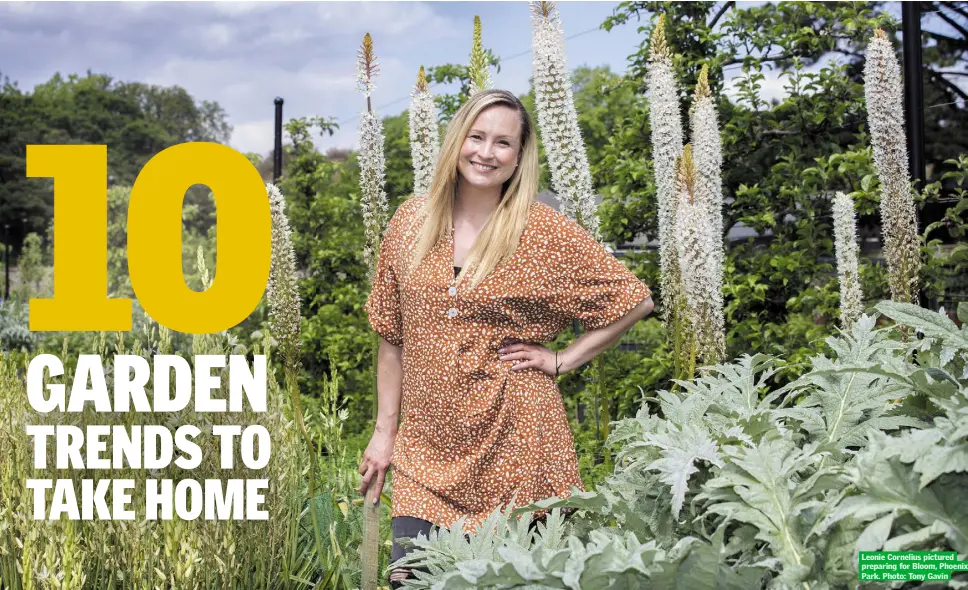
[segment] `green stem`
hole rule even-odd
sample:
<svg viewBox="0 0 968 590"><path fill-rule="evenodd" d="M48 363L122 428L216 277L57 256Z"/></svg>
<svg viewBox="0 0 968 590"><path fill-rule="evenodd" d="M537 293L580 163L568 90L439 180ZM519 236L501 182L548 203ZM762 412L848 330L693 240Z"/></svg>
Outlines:
<svg viewBox="0 0 968 590"><path fill-rule="evenodd" d="M380 494L375 492L376 486L372 484L365 494L364 507L364 522L362 556L362 573L361 586L363 590L376 590L378 573L378 556L380 537L379 529L380 509L380 504L373 501L380 499ZM378 416L378 382L375 374L372 401L372 413L374 424ZM381 337L375 333L374 360L374 368L378 362Z"/></svg>
<svg viewBox="0 0 968 590"><path fill-rule="evenodd" d="M690 339L690 351L688 365L688 371L684 379L689 381L695 377L696 369L697 345L696 339L694 337Z"/></svg>
<svg viewBox="0 0 968 590"><path fill-rule="evenodd" d="M597 377L596 390L596 400L600 405L601 424L599 430L599 437L603 459L606 464L611 462L610 452L605 444L610 432L610 400L606 392L605 385L605 356L607 350L594 359Z"/></svg>
<svg viewBox="0 0 968 590"><path fill-rule="evenodd" d="M306 443L309 457L309 486L308 495L317 559L321 558L323 554L321 542L319 536L319 519L315 499L316 492L315 481L316 455L311 437L303 419L303 413L295 366L297 362L287 358L285 375L287 387L293 407L293 412L302 435Z"/></svg>

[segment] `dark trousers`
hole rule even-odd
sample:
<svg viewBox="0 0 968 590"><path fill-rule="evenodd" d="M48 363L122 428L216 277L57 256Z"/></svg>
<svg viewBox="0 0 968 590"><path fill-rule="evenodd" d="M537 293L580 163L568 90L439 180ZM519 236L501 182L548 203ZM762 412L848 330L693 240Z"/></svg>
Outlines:
<svg viewBox="0 0 968 590"><path fill-rule="evenodd" d="M436 526L429 521L409 516L400 516L391 518L392 537L391 563L399 559L417 548L409 544L405 547L398 542L405 538L415 538L421 533L429 537L430 530ZM403 587L403 582L390 581L391 588L395 590ZM413 568L427 572L422 568ZM408 578L413 578L413 575L409 575Z"/></svg>

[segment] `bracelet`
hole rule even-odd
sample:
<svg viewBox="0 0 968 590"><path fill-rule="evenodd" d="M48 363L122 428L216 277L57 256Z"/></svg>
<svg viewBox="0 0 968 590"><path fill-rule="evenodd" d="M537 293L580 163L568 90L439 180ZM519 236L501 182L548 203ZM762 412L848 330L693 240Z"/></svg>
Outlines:
<svg viewBox="0 0 968 590"><path fill-rule="evenodd" d="M556 379L559 375L559 370L561 366L562 365L558 363L558 351L555 352L555 357L556 369L555 377Z"/></svg>

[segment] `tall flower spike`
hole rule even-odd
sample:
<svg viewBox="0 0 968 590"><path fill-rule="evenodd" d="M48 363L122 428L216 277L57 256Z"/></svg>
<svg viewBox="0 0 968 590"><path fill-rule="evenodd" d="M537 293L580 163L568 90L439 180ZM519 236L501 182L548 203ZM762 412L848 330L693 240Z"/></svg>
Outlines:
<svg viewBox="0 0 968 590"><path fill-rule="evenodd" d="M723 158L717 112L708 80L708 65L703 65L699 75L690 112L690 122L693 141L693 159L696 173L694 197L705 210L713 250L712 265L709 270L711 285L710 294L712 298L712 342L721 359L725 354L725 329L722 288L724 260L725 256L723 238L723 198L721 174Z"/></svg>
<svg viewBox="0 0 968 590"><path fill-rule="evenodd" d="M299 333L300 319L300 305L294 251L289 223L285 212L286 204L284 196L276 186L270 183L265 186L270 202L271 222L271 237L272 249L269 278L266 292L270 329L279 346L285 364L288 369L299 359L300 343Z"/></svg>
<svg viewBox="0 0 968 590"><path fill-rule="evenodd" d="M562 214L584 226L596 239L600 239L592 181L571 88L570 75L566 63L564 37L559 16L553 2L532 2L530 6L532 15L533 77L539 129L548 161L554 187Z"/></svg>
<svg viewBox="0 0 968 590"><path fill-rule="evenodd" d="M358 61L357 81L358 89L368 100L375 88L374 81L379 72L379 64L373 51L372 39L370 34L366 33L357 55Z"/></svg>
<svg viewBox="0 0 968 590"><path fill-rule="evenodd" d="M490 66L483 46L481 21L479 16L475 15L474 18L473 41L468 72L470 80L470 95L492 88L492 84L490 74Z"/></svg>
<svg viewBox="0 0 968 590"><path fill-rule="evenodd" d="M674 313L680 297L679 275L677 258L676 231L677 195L676 191L677 161L683 151L683 134L677 86L672 65L672 56L666 43L664 33L665 15L661 15L651 35L647 71L648 96L657 204L660 260L660 284L664 310L663 319L670 334Z"/></svg>
<svg viewBox="0 0 968 590"><path fill-rule="evenodd" d="M693 334L698 357L708 364L716 363L722 358L715 332L716 325L713 292L721 290L721 285L715 282L712 271L715 261L715 250L706 207L696 196L700 176L694 162L691 146L687 143L678 162L676 189L678 194L676 249L680 265L685 302L684 315Z"/></svg>
<svg viewBox="0 0 968 590"><path fill-rule="evenodd" d="M358 54L358 74L359 88L367 101L367 109L360 115L360 149L358 159L360 170L360 200L364 223L366 241L364 249L364 262L369 266L370 274L375 270L374 253L379 246L379 240L388 217L388 203L384 186L385 170L384 139L382 123L372 110L371 93L374 87L373 80L378 72L378 63L374 53L371 35L367 33Z"/></svg>
<svg viewBox="0 0 968 590"><path fill-rule="evenodd" d="M848 332L863 312L863 297L859 278L858 263L858 247L856 239L856 222L853 199L842 192L836 192L832 205L833 213L835 246L840 287L840 318L841 328Z"/></svg>
<svg viewBox="0 0 968 590"><path fill-rule="evenodd" d="M433 97L428 87L423 66L421 66L417 79L411 94L411 103L409 111L409 132L414 178L414 195L422 195L429 192L439 151L439 132L436 107Z"/></svg>
<svg viewBox="0 0 968 590"><path fill-rule="evenodd" d="M899 64L892 45L883 31L878 29L868 46L864 72L865 94L875 165L881 184L880 212L892 300L916 304L919 288L918 279L921 263L917 219L907 166L908 160L905 129L903 117L902 84Z"/></svg>

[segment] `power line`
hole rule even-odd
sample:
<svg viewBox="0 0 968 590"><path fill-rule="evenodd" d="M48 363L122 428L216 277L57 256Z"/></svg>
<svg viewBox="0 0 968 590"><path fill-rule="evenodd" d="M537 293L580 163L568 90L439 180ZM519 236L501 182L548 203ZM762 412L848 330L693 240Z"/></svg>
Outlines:
<svg viewBox="0 0 968 590"><path fill-rule="evenodd" d="M411 97L406 95L375 107L376 110L383 110L407 100ZM596 26L571 35L566 37L565 40L570 40L602 29L602 26ZM533 49L527 49L500 60L502 64L515 59L531 54ZM337 123L340 127L359 118L359 113L352 116L344 118ZM953 102L951 103L944 103L928 106L925 110L959 103ZM724 71L731 68L742 67L743 63L729 64L721 69ZM934 10L936 11L923 12L922 15L927 15L942 12L942 10ZM443 83L437 82L429 85L430 89L443 85Z"/></svg>
<svg viewBox="0 0 968 590"><path fill-rule="evenodd" d="M375 107L376 110L382 110L404 101L410 99L409 94L398 98L390 102ZM515 59L522 57L531 53L531 48L512 55L506 58L502 58L500 62L502 64ZM602 30L600 26L597 26L566 37L565 40L570 40L598 30ZM351 122L359 118L359 113L350 117L344 118L337 123L342 127L343 124ZM432 88L442 85L439 81L428 86Z"/></svg>

